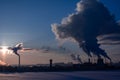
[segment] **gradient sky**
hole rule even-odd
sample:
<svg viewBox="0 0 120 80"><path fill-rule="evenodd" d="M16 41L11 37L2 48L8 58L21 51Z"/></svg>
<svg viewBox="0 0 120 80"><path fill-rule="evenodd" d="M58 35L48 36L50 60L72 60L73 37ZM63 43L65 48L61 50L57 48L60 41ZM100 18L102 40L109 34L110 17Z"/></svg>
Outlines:
<svg viewBox="0 0 120 80"><path fill-rule="evenodd" d="M44 46L49 46L54 47L58 44L52 31L51 30L51 24L54 23L60 23L63 18L68 16L70 14L75 12L76 7L76 3L80 1L81 0L0 0L0 43L1 47L3 45L13 46L18 43L21 42L23 42L26 47L38 48ZM30 53L22 54L22 64L37 64L46 63L50 62L48 60L51 58L57 62L67 62L72 61L68 54L53 53L45 53L47 54L37 52L31 53L33 52ZM120 20L120 0L99 0L104 3L104 4L110 11L110 12L116 16L116 20ZM120 45L115 45L117 46L103 46L103 48L105 48L109 55L116 59L117 58L116 62L119 59L115 56L118 56L120 51L119 49ZM2 55L1 54L0 58L6 61L7 63L12 64L17 64L17 60L16 55L8 55L3 59ZM72 48L75 49L72 51L76 51L76 49L78 49L77 45L73 43L71 43L74 47L75 48L71 47ZM70 44L69 45L67 43L64 45L68 47ZM77 50L82 54L83 53L81 50ZM85 59L85 55L82 56L83 60Z"/></svg>

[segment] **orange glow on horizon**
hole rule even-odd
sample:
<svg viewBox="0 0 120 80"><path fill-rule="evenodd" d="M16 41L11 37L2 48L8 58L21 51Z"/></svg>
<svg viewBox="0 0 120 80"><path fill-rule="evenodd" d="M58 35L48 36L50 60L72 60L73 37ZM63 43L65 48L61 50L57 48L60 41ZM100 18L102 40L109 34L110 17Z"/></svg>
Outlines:
<svg viewBox="0 0 120 80"><path fill-rule="evenodd" d="M1 52L4 54L8 51L7 46L2 46Z"/></svg>
<svg viewBox="0 0 120 80"><path fill-rule="evenodd" d="M11 54L11 52L8 48L8 46L1 46L1 50L0 50L4 56L7 54Z"/></svg>

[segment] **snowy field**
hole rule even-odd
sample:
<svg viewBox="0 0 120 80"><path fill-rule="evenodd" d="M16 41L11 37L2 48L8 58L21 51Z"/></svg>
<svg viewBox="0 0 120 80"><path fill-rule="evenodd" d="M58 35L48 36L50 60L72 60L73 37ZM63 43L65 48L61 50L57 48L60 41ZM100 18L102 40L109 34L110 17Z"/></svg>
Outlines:
<svg viewBox="0 0 120 80"><path fill-rule="evenodd" d="M17 73L9 74L11 73L7 74L5 73L0 73L0 80L120 80L120 71L80 71L82 72L78 71L80 72L46 72L32 73Z"/></svg>

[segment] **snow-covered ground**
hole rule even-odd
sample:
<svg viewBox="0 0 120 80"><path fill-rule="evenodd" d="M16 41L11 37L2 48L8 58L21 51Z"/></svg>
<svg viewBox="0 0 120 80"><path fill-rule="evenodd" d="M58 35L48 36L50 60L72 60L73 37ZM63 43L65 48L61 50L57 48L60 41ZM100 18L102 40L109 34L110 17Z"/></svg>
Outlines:
<svg viewBox="0 0 120 80"><path fill-rule="evenodd" d="M32 73L11 73L13 74L9 73L9 74L4 73L0 73L0 80L120 80L120 71L80 71L82 72L78 71L80 72L46 72Z"/></svg>

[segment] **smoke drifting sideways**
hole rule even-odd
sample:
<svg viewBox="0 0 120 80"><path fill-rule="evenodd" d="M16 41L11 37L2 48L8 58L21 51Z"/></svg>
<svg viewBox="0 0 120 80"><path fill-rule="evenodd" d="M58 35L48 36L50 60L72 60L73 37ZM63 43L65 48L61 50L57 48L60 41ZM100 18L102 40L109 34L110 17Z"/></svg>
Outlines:
<svg viewBox="0 0 120 80"><path fill-rule="evenodd" d="M79 45L80 49L81 47L85 53L90 57L92 57L92 54L96 55L98 58L102 58L100 57L103 56L111 61L111 59L104 50L100 48L100 46L103 42L103 44L107 43L105 41L109 40L110 42L107 44L113 43L114 45L114 41L116 45L120 40L120 38L117 38L119 37L120 37L120 27L115 19L115 18L104 5L100 1L96 0L81 0L81 1L77 3L76 13L71 14L67 17L62 20L61 24L56 24L56 23L51 25L52 29L52 30L56 36L56 39L61 40L72 39L70 40L76 41ZM117 34L117 37L116 36Z"/></svg>

